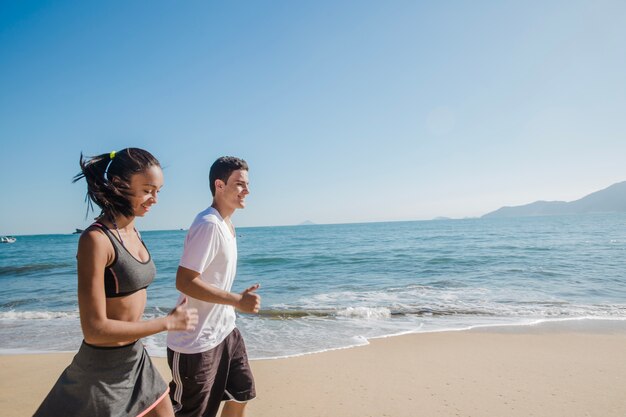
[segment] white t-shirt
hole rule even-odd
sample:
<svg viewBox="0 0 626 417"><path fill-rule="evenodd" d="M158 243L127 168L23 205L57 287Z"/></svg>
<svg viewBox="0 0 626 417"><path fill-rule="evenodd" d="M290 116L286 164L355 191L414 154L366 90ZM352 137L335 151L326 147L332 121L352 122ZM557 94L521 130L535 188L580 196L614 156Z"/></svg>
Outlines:
<svg viewBox="0 0 626 417"><path fill-rule="evenodd" d="M183 267L200 273L204 282L225 291L230 291L236 274L237 254L236 240L227 224L216 209L210 207L197 215L188 231L185 241L183 253L179 265ZM219 345L232 331L235 327L235 309L229 305L210 303L192 298L181 293L177 305L181 303L184 297L188 297L188 308L194 308L198 310L199 322L194 331L169 331L167 337L167 346L171 349L178 352L188 354L205 352Z"/></svg>

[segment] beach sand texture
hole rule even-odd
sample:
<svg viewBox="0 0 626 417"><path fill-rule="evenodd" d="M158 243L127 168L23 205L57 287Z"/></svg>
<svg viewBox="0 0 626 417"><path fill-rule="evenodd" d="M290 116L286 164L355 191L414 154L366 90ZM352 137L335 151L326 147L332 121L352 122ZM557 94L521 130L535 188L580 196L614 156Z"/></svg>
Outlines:
<svg viewBox="0 0 626 417"><path fill-rule="evenodd" d="M359 417L414 417L418 416L527 417L626 417L626 334L623 330L579 331L563 328L557 330L538 327L524 327L511 330L484 330L414 334L375 340L366 346L283 359L253 361L252 366L256 377L258 398L249 405L248 417L319 417L330 416ZM4 417L30 416L73 356L68 354L0 355L0 406ZM160 371L169 381L170 373L164 358L154 358Z"/></svg>

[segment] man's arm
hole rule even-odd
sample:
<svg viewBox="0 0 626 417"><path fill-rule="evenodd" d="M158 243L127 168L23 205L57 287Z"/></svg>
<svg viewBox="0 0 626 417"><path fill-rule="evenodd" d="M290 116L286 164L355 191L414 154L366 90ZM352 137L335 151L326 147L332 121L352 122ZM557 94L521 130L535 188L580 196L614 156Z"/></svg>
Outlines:
<svg viewBox="0 0 626 417"><path fill-rule="evenodd" d="M260 296L254 292L261 286L258 284L250 287L240 294L228 292L207 284L201 280L200 273L179 265L176 276L176 287L179 291L188 296L199 300L211 303L230 305L243 312L248 313L258 313L260 306Z"/></svg>

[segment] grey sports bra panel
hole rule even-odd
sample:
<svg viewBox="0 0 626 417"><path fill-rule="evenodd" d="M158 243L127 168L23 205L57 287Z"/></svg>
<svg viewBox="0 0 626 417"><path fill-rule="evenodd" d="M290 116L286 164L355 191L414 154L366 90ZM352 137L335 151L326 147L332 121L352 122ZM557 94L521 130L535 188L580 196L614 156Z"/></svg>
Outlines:
<svg viewBox="0 0 626 417"><path fill-rule="evenodd" d="M104 280L105 294L106 298L111 298L129 295L147 287L151 284L156 275L156 267L149 252L149 258L146 262L142 262L134 257L120 242L105 225L95 222L92 226L99 227L107 235L113 246L115 253L115 258L111 264L105 268ZM142 244L147 248L142 239Z"/></svg>

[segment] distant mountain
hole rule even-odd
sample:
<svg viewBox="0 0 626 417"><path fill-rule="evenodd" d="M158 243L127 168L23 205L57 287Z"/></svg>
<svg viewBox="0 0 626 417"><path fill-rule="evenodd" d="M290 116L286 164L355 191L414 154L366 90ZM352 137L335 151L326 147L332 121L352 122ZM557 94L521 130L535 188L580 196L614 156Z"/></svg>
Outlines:
<svg viewBox="0 0 626 417"><path fill-rule="evenodd" d="M607 188L590 194L580 199L571 202L557 201L539 201L526 205L511 207L503 207L495 211L483 215L482 218L520 217L571 214L596 213L603 212L626 212L626 181L614 184Z"/></svg>
<svg viewBox="0 0 626 417"><path fill-rule="evenodd" d="M301 226L311 225L315 225L315 223L309 220L307 220L299 224Z"/></svg>

